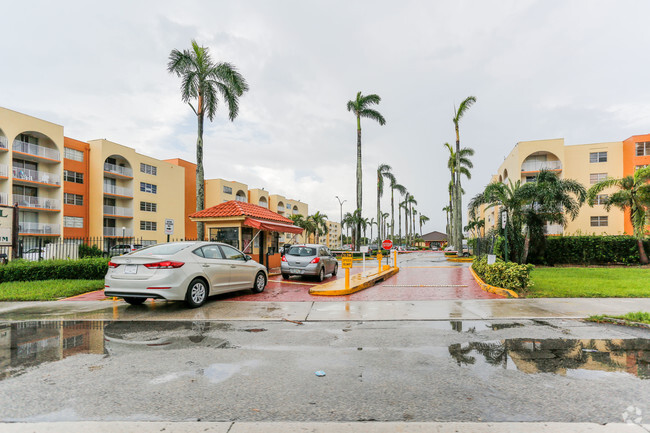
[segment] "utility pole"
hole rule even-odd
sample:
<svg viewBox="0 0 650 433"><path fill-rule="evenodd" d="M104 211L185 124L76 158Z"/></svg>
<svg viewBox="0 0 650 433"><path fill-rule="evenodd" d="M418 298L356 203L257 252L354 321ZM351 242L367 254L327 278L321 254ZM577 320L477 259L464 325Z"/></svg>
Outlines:
<svg viewBox="0 0 650 433"><path fill-rule="evenodd" d="M340 231L341 229L340 238L340 247L342 250L343 246L343 235L342 230L343 226L342 221L342 206L347 200L340 201L342 200L337 196L335 196L339 202L340 206Z"/></svg>

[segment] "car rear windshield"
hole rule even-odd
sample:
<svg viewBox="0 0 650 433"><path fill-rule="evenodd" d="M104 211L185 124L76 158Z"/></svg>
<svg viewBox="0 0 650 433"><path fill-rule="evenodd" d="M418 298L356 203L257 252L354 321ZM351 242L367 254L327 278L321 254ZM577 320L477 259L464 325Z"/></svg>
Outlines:
<svg viewBox="0 0 650 433"><path fill-rule="evenodd" d="M312 256L316 255L316 248L297 246L295 246L290 249L288 254L290 255L299 256Z"/></svg>
<svg viewBox="0 0 650 433"><path fill-rule="evenodd" d="M172 255L194 244L189 242L187 243L180 243L164 244L156 245L136 251L130 254L133 256L165 255Z"/></svg>

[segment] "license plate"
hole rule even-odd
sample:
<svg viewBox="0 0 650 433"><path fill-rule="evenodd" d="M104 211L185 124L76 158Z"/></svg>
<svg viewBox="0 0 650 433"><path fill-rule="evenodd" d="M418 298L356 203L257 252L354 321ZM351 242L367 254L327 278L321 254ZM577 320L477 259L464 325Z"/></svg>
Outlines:
<svg viewBox="0 0 650 433"><path fill-rule="evenodd" d="M125 265L124 272L124 274L136 274L138 265Z"/></svg>
<svg viewBox="0 0 650 433"><path fill-rule="evenodd" d="M303 270L301 269L294 269L293 268L292 273L298 274L302 274L303 272Z"/></svg>

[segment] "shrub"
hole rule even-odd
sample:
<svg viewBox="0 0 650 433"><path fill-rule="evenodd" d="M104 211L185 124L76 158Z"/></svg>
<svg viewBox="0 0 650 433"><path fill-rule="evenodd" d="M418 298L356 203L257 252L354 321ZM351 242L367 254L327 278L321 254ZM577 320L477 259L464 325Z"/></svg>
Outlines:
<svg viewBox="0 0 650 433"><path fill-rule="evenodd" d="M562 264L578 264L582 265L603 264L638 264L640 260L637 241L633 236L550 236L546 240L544 252L531 258L530 262L549 265ZM644 244L646 252L650 251L650 241L646 240Z"/></svg>
<svg viewBox="0 0 650 433"><path fill-rule="evenodd" d="M92 246L92 247L85 244L80 244L78 248L78 252L79 258L94 257L102 257L103 253L101 249L100 249L95 245Z"/></svg>
<svg viewBox="0 0 650 433"><path fill-rule="evenodd" d="M530 273L534 266L530 264L522 265L512 262L506 263L498 259L494 265L487 265L487 257L473 261L472 268L485 283L494 286L509 289L519 293L524 292L526 288L532 285L530 278Z"/></svg>
<svg viewBox="0 0 650 433"><path fill-rule="evenodd" d="M35 262L20 260L15 260L4 266L0 267L0 282L17 281L28 281L58 279L83 279L90 280L103 279L107 273L108 267L108 259L102 258L87 258L76 260L46 260Z"/></svg>

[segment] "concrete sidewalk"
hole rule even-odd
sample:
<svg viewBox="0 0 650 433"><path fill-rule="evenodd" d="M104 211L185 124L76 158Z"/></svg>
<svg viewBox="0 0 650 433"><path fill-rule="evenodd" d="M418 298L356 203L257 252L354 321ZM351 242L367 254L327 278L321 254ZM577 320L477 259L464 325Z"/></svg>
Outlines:
<svg viewBox="0 0 650 433"><path fill-rule="evenodd" d="M617 315L635 311L650 311L650 298L542 298L538 299L489 299L421 301L360 301L338 302L262 302L210 301L199 309L189 309L181 302L148 301L143 306L131 306L122 301L36 302L0 302L0 320L18 321L27 320L224 320L269 321L289 320L298 321L334 321L351 320L374 321L417 320L537 319L566 318L582 318L598 314Z"/></svg>

